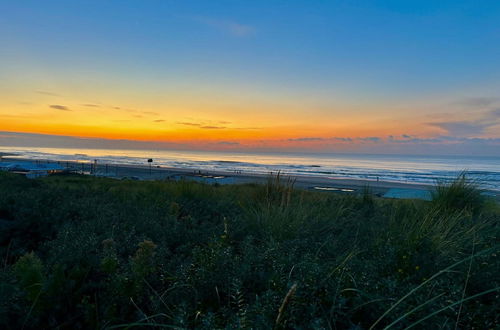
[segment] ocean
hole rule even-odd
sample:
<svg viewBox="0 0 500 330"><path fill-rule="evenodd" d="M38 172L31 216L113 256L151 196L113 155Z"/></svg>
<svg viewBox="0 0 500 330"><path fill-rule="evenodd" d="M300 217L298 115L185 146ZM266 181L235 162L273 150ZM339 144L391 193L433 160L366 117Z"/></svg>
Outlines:
<svg viewBox="0 0 500 330"><path fill-rule="evenodd" d="M0 152L15 154L21 158L44 159L59 161L68 161L91 162L97 159L100 164L117 164L146 165L149 158L153 159L153 165L191 169L206 171L217 170L248 173L259 173L264 174L281 171L282 174L319 176L335 178L346 178L411 183L434 184L439 181L451 180L463 171L467 171L468 177L480 183L483 188L500 191L500 157L395 155L345 154L254 153L192 151L144 150L82 149L50 148L26 148L0 147Z"/></svg>

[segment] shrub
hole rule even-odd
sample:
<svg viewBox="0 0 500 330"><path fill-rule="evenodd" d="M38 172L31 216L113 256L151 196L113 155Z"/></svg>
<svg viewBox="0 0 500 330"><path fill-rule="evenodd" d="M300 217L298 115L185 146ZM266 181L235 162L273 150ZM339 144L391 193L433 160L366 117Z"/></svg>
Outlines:
<svg viewBox="0 0 500 330"><path fill-rule="evenodd" d="M14 267L14 271L17 278L21 287L26 291L26 297L30 302L35 303L39 296L41 292L44 281L44 272L43 265L40 259L32 252L23 256L15 263Z"/></svg>
<svg viewBox="0 0 500 330"><path fill-rule="evenodd" d="M154 261L155 251L158 246L149 240L144 240L143 242L139 243L138 248L135 254L131 259L131 266L133 273L137 275L138 277L143 278L153 272L155 266Z"/></svg>

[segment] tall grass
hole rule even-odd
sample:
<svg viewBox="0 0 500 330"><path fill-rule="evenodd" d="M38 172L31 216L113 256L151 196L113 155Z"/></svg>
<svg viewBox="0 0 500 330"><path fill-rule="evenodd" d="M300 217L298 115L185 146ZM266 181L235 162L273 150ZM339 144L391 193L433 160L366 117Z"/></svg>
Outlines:
<svg viewBox="0 0 500 330"><path fill-rule="evenodd" d="M432 201L435 206L445 211L466 210L475 213L480 212L485 202L485 198L481 193L480 182L477 180L471 179L467 177L467 172L463 172L458 175L458 177L450 182L444 181L438 181L432 193Z"/></svg>

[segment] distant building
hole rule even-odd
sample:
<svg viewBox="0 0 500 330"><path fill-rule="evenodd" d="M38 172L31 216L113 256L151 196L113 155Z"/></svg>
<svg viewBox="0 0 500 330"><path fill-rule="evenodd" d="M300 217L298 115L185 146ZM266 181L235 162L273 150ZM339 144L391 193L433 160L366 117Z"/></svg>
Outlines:
<svg viewBox="0 0 500 330"><path fill-rule="evenodd" d="M15 173L22 174L29 178L34 178L46 176L51 174L63 172L65 168L57 164L39 164L31 162L0 162L0 170L7 171Z"/></svg>

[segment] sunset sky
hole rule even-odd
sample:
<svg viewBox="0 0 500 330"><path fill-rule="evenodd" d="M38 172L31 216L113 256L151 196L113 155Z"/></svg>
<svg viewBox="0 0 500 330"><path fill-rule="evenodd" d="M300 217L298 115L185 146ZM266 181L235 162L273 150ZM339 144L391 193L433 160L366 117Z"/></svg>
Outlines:
<svg viewBox="0 0 500 330"><path fill-rule="evenodd" d="M46 146L125 147L145 146L147 141L153 147L217 150L414 153L441 153L500 155L500 1L457 0L411 1L268 1L74 0L70 1L4 0L0 2L0 146Z"/></svg>

